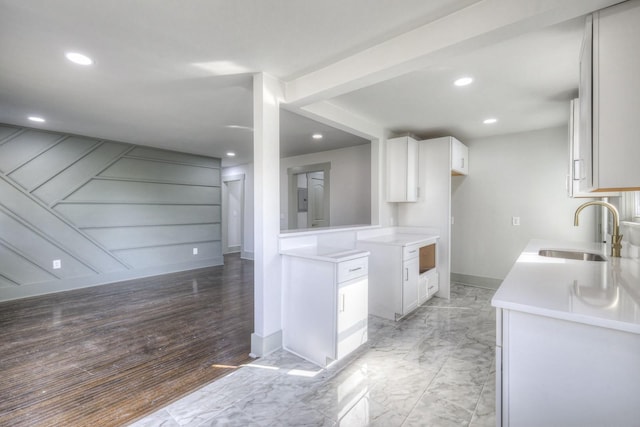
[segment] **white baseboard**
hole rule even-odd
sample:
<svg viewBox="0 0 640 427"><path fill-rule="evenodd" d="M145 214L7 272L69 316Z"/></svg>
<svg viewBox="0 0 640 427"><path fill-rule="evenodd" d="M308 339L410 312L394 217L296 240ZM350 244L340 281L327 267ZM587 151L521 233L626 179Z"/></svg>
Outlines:
<svg viewBox="0 0 640 427"><path fill-rule="evenodd" d="M135 279L196 269L223 265L223 257L220 256L193 262L151 267L141 269L104 273L99 275L82 277L10 287L6 287L0 288L0 301L6 301L41 295L89 287L103 285Z"/></svg>
<svg viewBox="0 0 640 427"><path fill-rule="evenodd" d="M282 348L282 330L280 330L266 337L262 337L256 334L257 333L252 333L251 338L251 351L250 356L255 358L258 357L263 357L281 348Z"/></svg>
<svg viewBox="0 0 640 427"><path fill-rule="evenodd" d="M490 289L498 289L502 282L502 280L500 279L489 278L478 276L461 274L457 273L451 273L451 283L456 283Z"/></svg>

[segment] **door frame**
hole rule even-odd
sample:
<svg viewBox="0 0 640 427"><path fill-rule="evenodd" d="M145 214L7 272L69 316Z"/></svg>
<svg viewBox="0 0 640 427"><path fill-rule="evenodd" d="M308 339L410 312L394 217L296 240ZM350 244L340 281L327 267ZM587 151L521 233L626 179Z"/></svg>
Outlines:
<svg viewBox="0 0 640 427"><path fill-rule="evenodd" d="M287 169L288 181L288 214L287 229L293 229L298 228L297 217L298 196L296 175L304 173L315 172L324 172L324 184L325 188L324 195L324 204L325 216L329 225L330 225L330 176L331 162L321 163L308 165L291 167Z"/></svg>
<svg viewBox="0 0 640 427"><path fill-rule="evenodd" d="M244 228L245 192L245 174L234 175L222 176L222 201L221 212L222 252L223 254L240 252L242 254L244 250ZM230 251L228 244L228 212L229 198L227 183L236 181L240 181L240 246L239 251Z"/></svg>

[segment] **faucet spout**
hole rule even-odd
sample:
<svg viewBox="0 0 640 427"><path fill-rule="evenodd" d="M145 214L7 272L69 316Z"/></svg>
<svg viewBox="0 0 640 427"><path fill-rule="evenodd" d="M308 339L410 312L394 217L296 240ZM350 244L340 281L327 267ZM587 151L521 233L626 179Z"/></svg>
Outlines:
<svg viewBox="0 0 640 427"><path fill-rule="evenodd" d="M596 205L605 207L611 212L613 219L613 227L611 249L611 257L620 257L621 247L622 247L621 242L623 236L619 234L619 213L615 206L607 202L599 201L589 201L579 206L576 211L574 217L574 226L579 226L579 215L582 210L588 206Z"/></svg>

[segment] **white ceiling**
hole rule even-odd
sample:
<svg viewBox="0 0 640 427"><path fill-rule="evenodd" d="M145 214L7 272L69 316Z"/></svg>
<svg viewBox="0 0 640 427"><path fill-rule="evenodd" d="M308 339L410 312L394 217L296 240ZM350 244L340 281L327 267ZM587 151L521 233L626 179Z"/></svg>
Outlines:
<svg viewBox="0 0 640 427"><path fill-rule="evenodd" d="M400 35L475 4L493 0L298 0L294 1L238 0L0 0L0 122L29 126L220 157L231 149L239 155L223 161L225 166L252 161L252 131L227 127L231 125L252 127L252 73L261 71L285 81L296 79ZM568 100L576 95L578 82L578 59L583 19L575 19L559 25L529 32L497 43L485 43L477 49L443 57L435 64L328 99L331 103L394 132L430 136L449 134L466 139L566 124ZM368 142L285 110L281 114L281 156L288 156ZM96 64L83 68L64 59L66 51L79 51L92 57ZM468 73L476 79L473 85L456 89L450 84L455 77ZM40 125L27 121L28 115L42 115L47 121ZM493 126L482 125L480 121L491 114L500 120ZM321 143L311 141L310 134L320 131L326 135Z"/></svg>

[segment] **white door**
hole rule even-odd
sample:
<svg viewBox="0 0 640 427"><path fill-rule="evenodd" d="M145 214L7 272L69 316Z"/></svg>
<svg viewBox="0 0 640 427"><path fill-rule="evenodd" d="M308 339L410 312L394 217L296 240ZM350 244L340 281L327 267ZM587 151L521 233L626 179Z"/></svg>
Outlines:
<svg viewBox="0 0 640 427"><path fill-rule="evenodd" d="M243 180L239 179L224 181L223 220L222 226L223 232L223 253L230 253L241 252L242 248L243 204Z"/></svg>
<svg viewBox="0 0 640 427"><path fill-rule="evenodd" d="M327 220L326 209L326 197L324 185L324 172L313 172L307 174L308 178L308 225L311 227L325 227L329 225Z"/></svg>

